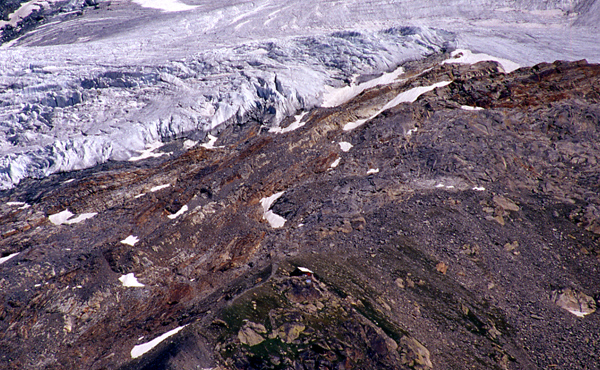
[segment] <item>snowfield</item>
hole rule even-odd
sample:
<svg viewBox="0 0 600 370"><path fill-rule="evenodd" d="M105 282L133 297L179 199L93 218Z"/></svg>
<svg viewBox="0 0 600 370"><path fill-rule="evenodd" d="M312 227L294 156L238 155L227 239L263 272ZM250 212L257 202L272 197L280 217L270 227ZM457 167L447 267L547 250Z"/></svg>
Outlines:
<svg viewBox="0 0 600 370"><path fill-rule="evenodd" d="M402 77L401 63L437 52L461 48L446 63L474 63L484 58L498 61L507 73L518 67L545 61L586 59L590 62L600 62L598 50L598 6L583 6L583 1L498 1L482 0L438 2L425 0L343 0L332 2L322 0L258 1L137 0L101 2L97 8L87 7L80 16L68 18L47 15L48 21L0 48L0 190L12 188L26 177L40 178L59 172L88 168L110 160L133 161L167 155L155 149L175 138L188 138L190 143L200 140L210 133L215 138L224 125L246 122L249 117L258 117L271 132L285 133L302 127L304 115L315 107L336 107L372 86L390 83ZM31 1L9 16L9 21L16 24L34 7L52 9L54 1ZM286 128L279 128L283 119L298 114L295 121ZM207 148L213 148L216 140L210 139Z"/></svg>

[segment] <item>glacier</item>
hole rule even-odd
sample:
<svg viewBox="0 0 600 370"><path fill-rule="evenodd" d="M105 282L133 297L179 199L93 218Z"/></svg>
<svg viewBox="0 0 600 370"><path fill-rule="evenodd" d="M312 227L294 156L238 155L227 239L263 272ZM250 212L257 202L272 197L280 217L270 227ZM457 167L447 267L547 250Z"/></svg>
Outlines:
<svg viewBox="0 0 600 370"><path fill-rule="evenodd" d="M600 10L597 0L518 1L454 0L442 4L432 1L399 0L395 1L343 0L332 2L319 0L278 2L274 0L240 1L171 1L161 8L155 1L97 1L76 13L59 11L62 1L36 2L43 10L47 20L0 46L0 190L9 190L25 178L41 178L56 173L88 168L107 161L123 161L137 157L149 147L175 139L204 140L209 135L218 135L226 125L254 122L276 132L284 119L323 105L328 106L327 98L332 90L352 86L355 81L378 81L396 71L402 63L436 53L461 49L492 55L500 60L526 66L545 61L586 59L590 62L600 62L599 34ZM69 1L70 6L84 2Z"/></svg>

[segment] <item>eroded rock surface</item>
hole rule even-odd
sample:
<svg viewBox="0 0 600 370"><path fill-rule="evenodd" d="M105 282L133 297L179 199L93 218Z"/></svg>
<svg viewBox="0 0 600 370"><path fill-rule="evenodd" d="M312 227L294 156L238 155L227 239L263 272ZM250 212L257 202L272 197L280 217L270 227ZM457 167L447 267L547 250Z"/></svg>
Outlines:
<svg viewBox="0 0 600 370"><path fill-rule="evenodd" d="M579 318L556 305L555 291L585 292L589 305L598 300L600 178L600 66L583 62L542 64L504 75L492 61L475 65L441 64L448 54L405 65L404 80L370 89L341 106L311 110L304 118L306 125L283 134L271 133L254 121L226 127L213 147L182 150L184 142L172 142L167 149L175 154L138 162L110 163L88 170L55 175L41 180L27 180L2 196L0 256L13 256L0 263L0 367L10 369L188 369L192 368L299 369L458 369L542 369L549 368L592 369L600 360L600 319L596 311ZM450 82L418 97L413 103L402 103L368 119L403 91L444 81ZM131 349L183 325L188 325L139 358L132 359ZM285 191L269 208L287 222L275 229L265 219L261 199ZM55 224L48 218L67 209L78 222ZM141 286L123 286L119 278L132 272ZM298 266L311 270L315 275L291 276ZM368 118L353 130L343 130L347 123ZM348 151L341 150L340 141L352 144Z"/></svg>

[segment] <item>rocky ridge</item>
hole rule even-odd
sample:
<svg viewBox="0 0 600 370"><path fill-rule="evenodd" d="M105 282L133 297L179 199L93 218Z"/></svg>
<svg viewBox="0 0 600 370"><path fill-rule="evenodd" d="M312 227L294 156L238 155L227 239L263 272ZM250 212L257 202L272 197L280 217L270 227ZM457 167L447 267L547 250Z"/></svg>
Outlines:
<svg viewBox="0 0 600 370"><path fill-rule="evenodd" d="M0 266L0 367L11 369L58 368L187 369L195 368L292 369L453 369L594 368L599 361L598 266L600 259L600 192L598 179L600 103L600 66L581 62L542 64L505 74L497 63L441 64L450 56L442 54L404 65L405 73L394 83L370 89L336 108L315 108L302 117L299 128L279 134L252 120L224 128L215 144L183 149L193 143L182 139L158 149L171 153L137 163L110 162L95 168L26 181L3 195L0 250L4 259ZM373 116L401 93L444 82L437 88ZM145 354L133 357L132 349L174 329L180 329ZM118 279L133 272L139 284L125 287ZM286 221L274 228L265 216L268 210ZM279 195L266 210L260 201L275 194ZM347 131L347 123L363 121L362 125ZM297 124L292 116L281 125Z"/></svg>

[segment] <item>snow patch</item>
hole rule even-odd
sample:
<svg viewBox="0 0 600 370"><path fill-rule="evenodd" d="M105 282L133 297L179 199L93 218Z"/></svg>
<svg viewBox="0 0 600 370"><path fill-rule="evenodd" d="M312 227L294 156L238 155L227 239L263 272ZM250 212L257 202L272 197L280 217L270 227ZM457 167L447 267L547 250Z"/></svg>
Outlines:
<svg viewBox="0 0 600 370"><path fill-rule="evenodd" d="M119 279L119 281L121 281L124 287L144 287L144 284L140 283L134 275L134 273L128 273L130 274L122 275Z"/></svg>
<svg viewBox="0 0 600 370"><path fill-rule="evenodd" d="M273 194L269 197L261 198L260 202L263 208L263 218L268 221L271 227L276 228L282 228L287 220L281 216L278 215L269 210L273 203L285 193L284 191Z"/></svg>
<svg viewBox="0 0 600 370"><path fill-rule="evenodd" d="M334 162L331 163L330 168L335 168L340 164L341 158L337 158Z"/></svg>
<svg viewBox="0 0 600 370"><path fill-rule="evenodd" d="M285 128L277 127L273 127L268 130L270 131L268 132L281 134L296 130L297 129L305 125L306 123L307 122L302 122L302 119L309 113L307 112L303 112L293 117L296 119L296 120Z"/></svg>
<svg viewBox="0 0 600 370"><path fill-rule="evenodd" d="M70 218L67 220L63 222L66 224L72 224L79 223L88 219L92 218L98 214L94 212L91 213L85 213L81 214L74 218Z"/></svg>
<svg viewBox="0 0 600 370"><path fill-rule="evenodd" d="M209 138L209 142L207 143L201 144L200 146L205 148L208 149L216 149L224 147L222 146L214 146L214 145L218 139L218 138L212 135L208 134L207 137Z"/></svg>
<svg viewBox="0 0 600 370"><path fill-rule="evenodd" d="M375 169L370 169L367 171L367 175L374 174L375 174L379 173L379 169L377 168Z"/></svg>
<svg viewBox="0 0 600 370"><path fill-rule="evenodd" d="M141 154L138 156L131 157L127 160L134 162L134 161L138 161L149 158L155 158L160 157L164 155L168 155L170 153L159 152L161 153L154 153L155 150L158 149L164 145L164 143L160 142L157 142L146 145L146 149L142 151L137 151Z"/></svg>
<svg viewBox="0 0 600 370"><path fill-rule="evenodd" d="M126 244L132 246L133 246L139 241L138 237L131 235L125 239L120 241L121 243Z"/></svg>
<svg viewBox="0 0 600 370"><path fill-rule="evenodd" d="M158 9L167 12L174 12L185 11L190 10L196 8L196 6L191 6L181 2L177 0L131 0L135 3L143 7L150 8Z"/></svg>
<svg viewBox="0 0 600 370"><path fill-rule="evenodd" d="M463 106L459 107L463 110L471 111L475 111L484 110L484 108L480 107L475 107L463 105Z"/></svg>
<svg viewBox="0 0 600 370"><path fill-rule="evenodd" d="M63 211L52 215L48 217L51 223L55 225L60 225L64 223L70 218L75 215L72 213L67 209Z"/></svg>
<svg viewBox="0 0 600 370"><path fill-rule="evenodd" d="M188 206L186 205L184 205L179 211L174 214L173 214L166 216L170 219L174 219L178 217L184 213L188 211Z"/></svg>
<svg viewBox="0 0 600 370"><path fill-rule="evenodd" d="M485 187L473 187L472 190L477 191L484 191L486 190Z"/></svg>
<svg viewBox="0 0 600 370"><path fill-rule="evenodd" d="M400 67L390 73L385 73L379 77L370 80L357 85L352 83L348 86L340 88L336 88L329 86L325 86L325 92L323 95L323 102L320 106L327 108L335 107L349 101L367 89L380 85L384 85L392 83L401 75L404 73L404 69ZM354 81L359 76L354 76Z"/></svg>
<svg viewBox="0 0 600 370"><path fill-rule="evenodd" d="M195 146L198 142L196 141L191 140L187 139L188 140L185 140L183 144L183 148L186 150L190 149Z"/></svg>
<svg viewBox="0 0 600 370"><path fill-rule="evenodd" d="M17 253L13 253L7 256L3 257L0 258L0 264L2 264L7 261L16 256L20 253L18 251Z"/></svg>
<svg viewBox="0 0 600 370"><path fill-rule="evenodd" d="M173 335L177 333L188 325L184 325L172 330L167 332L152 340L146 343L134 346L131 352L131 358L137 358L143 355L155 347L164 340Z"/></svg>
<svg viewBox="0 0 600 370"><path fill-rule="evenodd" d="M162 184L164 185L159 185L151 188L150 191L150 192L154 192L167 188L171 186L170 184Z"/></svg>
<svg viewBox="0 0 600 370"><path fill-rule="evenodd" d="M490 55L481 53L474 54L472 51L465 49L457 49L451 53L451 58L446 60L441 63L443 64L450 63L471 64L475 64L479 62L486 61L493 61L498 63L501 67L505 73L509 73L521 67L520 65L512 61L506 59L494 57Z"/></svg>
<svg viewBox="0 0 600 370"><path fill-rule="evenodd" d="M347 152L354 146L351 143L347 142L339 142L340 147L343 152Z"/></svg>
<svg viewBox="0 0 600 370"><path fill-rule="evenodd" d="M399 94L393 99L386 104L383 108L369 118L367 119L362 119L352 122L347 123L342 130L347 131L352 130L362 125L366 122L374 118L383 112L400 104L405 102L412 103L418 99L421 95L425 93L433 90L437 88L446 86L453 81L442 81L429 86L421 86L410 89Z"/></svg>

